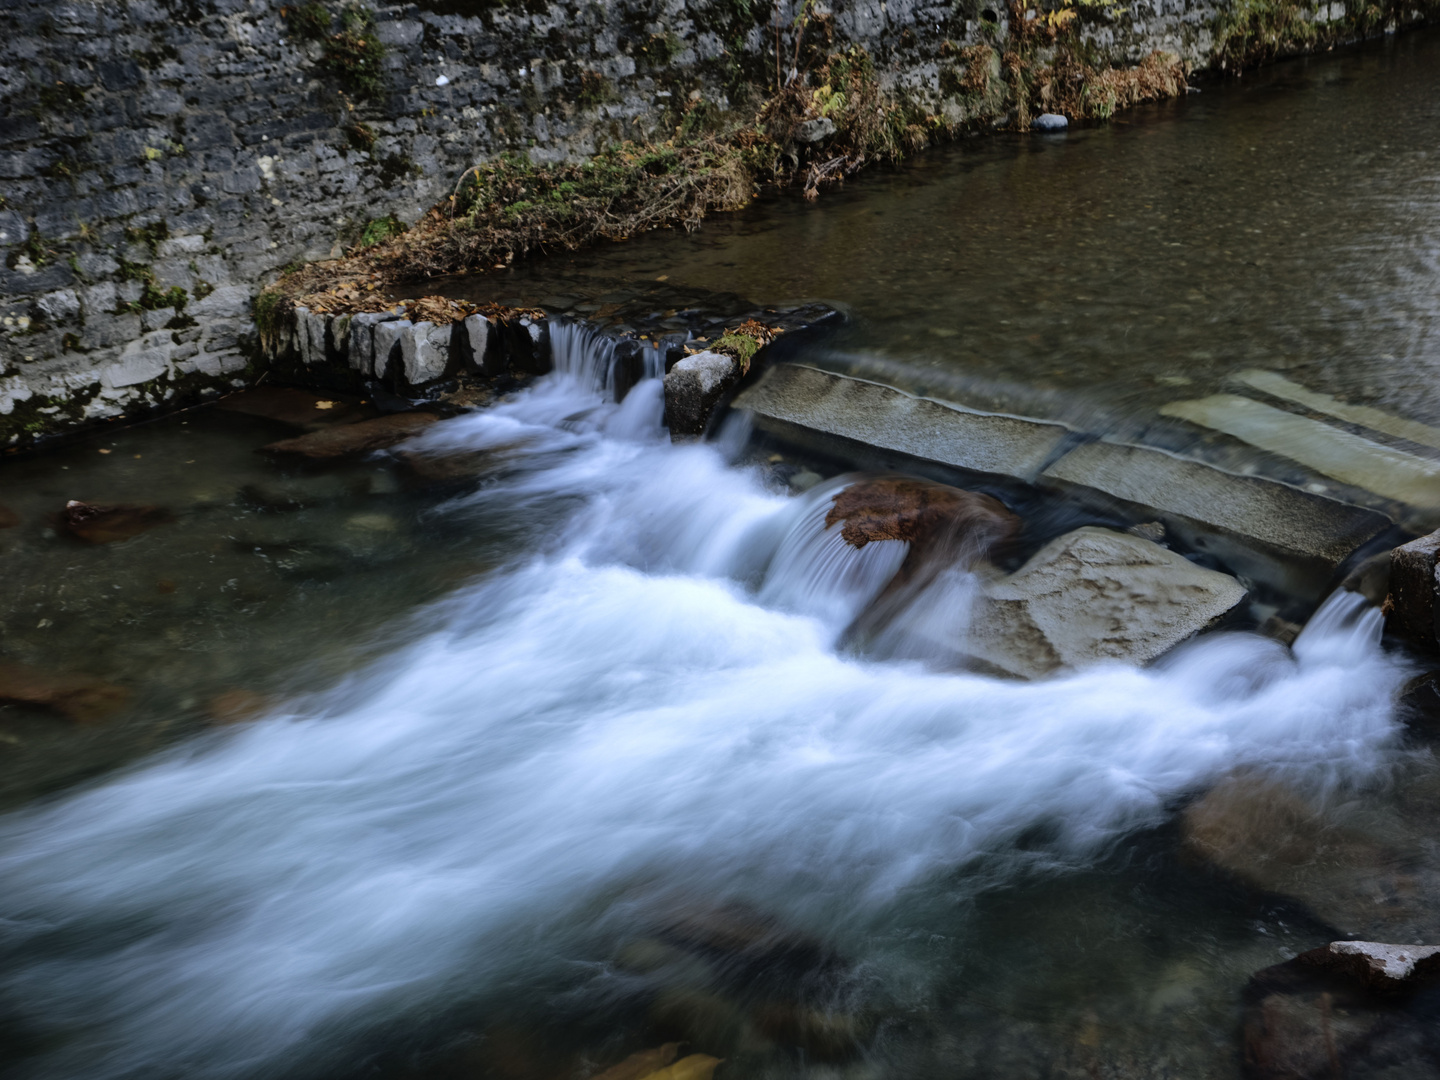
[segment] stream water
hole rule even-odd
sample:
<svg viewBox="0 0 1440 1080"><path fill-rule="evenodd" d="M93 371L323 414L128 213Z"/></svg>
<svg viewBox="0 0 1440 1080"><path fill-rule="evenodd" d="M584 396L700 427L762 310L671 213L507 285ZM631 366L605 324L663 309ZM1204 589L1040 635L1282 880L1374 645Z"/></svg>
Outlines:
<svg viewBox="0 0 1440 1080"><path fill-rule="evenodd" d="M486 410L435 424L408 449L478 461L470 484L426 489L391 454L330 470L281 469L252 450L286 433L271 421L207 409L0 466L0 499L22 522L0 532L0 656L124 683L132 697L108 723L82 726L18 705L0 709L0 1069L22 1078L480 1077L580 1079L667 1038L727 1059L718 1077L1236 1077L1240 990L1252 972L1331 939L1344 913L1248 890L1184 856L1176 814L1226 776L1283 780L1326 824L1403 849L1416 875L1433 865L1440 778L1427 751L1404 740L1392 702L1412 666L1380 642L1380 615L1350 593L1331 598L1291 647L1250 633L1209 634L1145 670L1116 664L1030 684L963 673L940 651L896 662L841 645L842 632L904 558L898 540L849 549L824 531L821 514L843 477L791 495L734 424L714 443L676 446L665 437L659 380L642 381L617 405L603 395L608 354L581 332L561 330L560 369ZM949 204L961 231L995 228L996 273L1026 265L1027 232L969 201L978 186L997 202L1022 166L1073 188L1129 161L1165 168L1187 137L1234 140L1235 161L1211 166L1236 187L1256 182L1254 114L1344 112L1330 127L1376 144L1386 137L1365 110L1437 81L1434 38L1420 38L1276 73L1254 99L1242 88L1074 139L935 155L906 174L856 184L832 204L771 208L767 223L643 241L694 284L734 286L715 252L746 250L745 291L826 295L855 305L849 350L999 383L1028 380L1049 349L963 301L922 297L889 324L886 273L955 278L934 228L906 247L855 233L853 222L884 207ZM1380 269L1330 323L1278 305L1305 339L1358 350L1362 322L1396 359L1389 372L1423 371L1433 287L1379 288ZM166 504L174 519L124 543L88 547L68 539L54 517L68 499ZM1250 331L1175 319L1163 351L1185 378L1222 377L1175 343L1182 332L1222 353ZM1054 330L1137 386L1160 337L1113 356L1114 318L1096 313L1097 344ZM1174 202L1175 228L1248 228L1269 210ZM793 286L795 267L824 268L793 240L808 229L844 239L847 261ZM926 611L962 638L973 582L957 572ZM1380 229L1373 213L1331 210L1312 229L1340 241ZM935 350L967 319L993 323L993 353ZM1424 243L1410 219L1375 259L1417 260ZM1012 319L1048 300L995 286ZM1296 262L1319 296L1337 260ZM1386 1075L1437 1076L1423 1053ZM550 268L562 280L617 254ZM1140 272L1100 243L1114 274ZM1395 160L1422 173L1418 148Z"/></svg>

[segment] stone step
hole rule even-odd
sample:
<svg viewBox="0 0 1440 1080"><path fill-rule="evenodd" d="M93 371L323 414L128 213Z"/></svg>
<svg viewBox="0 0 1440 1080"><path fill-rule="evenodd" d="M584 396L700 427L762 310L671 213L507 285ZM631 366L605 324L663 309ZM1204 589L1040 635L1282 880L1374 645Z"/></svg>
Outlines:
<svg viewBox="0 0 1440 1080"><path fill-rule="evenodd" d="M1101 440L1076 447L1050 465L1040 477L1040 483L1066 490L1091 502L1114 500L1126 505L1134 515L1158 518L1187 545L1213 554L1240 575L1269 583L1299 596L1318 595L1345 557L1393 524L1385 515L1258 476L1235 474L1161 450Z"/></svg>
<svg viewBox="0 0 1440 1080"><path fill-rule="evenodd" d="M1440 428L1404 418L1373 407L1346 403L1332 396L1314 391L1294 382L1275 372L1253 369L1235 375L1237 381L1279 399L1300 405L1312 411L1420 445L1440 449Z"/></svg>
<svg viewBox="0 0 1440 1080"><path fill-rule="evenodd" d="M1428 520L1440 513L1440 462L1397 450L1319 421L1233 394L1217 394L1206 398L1169 403L1161 408L1161 414L1227 434L1261 450L1286 457L1321 474L1406 505L1420 512L1417 519Z"/></svg>
<svg viewBox="0 0 1440 1080"><path fill-rule="evenodd" d="M1185 546L1210 553L1236 573L1301 597L1318 597L1338 567L1355 550L1394 525L1387 515L1255 475L1241 475L1163 450L1086 437L1061 424L1007 414L987 413L799 363L778 364L734 400L734 407L749 410L757 427L786 440L856 459L856 443L971 473L1001 476L1060 490L1102 513L1126 515L1136 521L1160 520Z"/></svg>
<svg viewBox="0 0 1440 1080"><path fill-rule="evenodd" d="M1073 432L1061 424L969 409L953 403L915 396L876 382L840 375L797 362L773 366L759 381L735 398L734 407L750 411L757 426L789 440L805 440L816 432L972 472L1033 481Z"/></svg>

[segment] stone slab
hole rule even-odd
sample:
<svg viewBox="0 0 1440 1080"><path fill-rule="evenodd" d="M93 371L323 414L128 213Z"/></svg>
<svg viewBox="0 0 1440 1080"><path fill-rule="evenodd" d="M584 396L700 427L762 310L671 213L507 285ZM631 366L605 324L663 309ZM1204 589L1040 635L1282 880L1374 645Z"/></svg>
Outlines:
<svg viewBox="0 0 1440 1080"><path fill-rule="evenodd" d="M1253 369L1239 373L1237 380L1274 397L1301 405L1310 410L1421 445L1440 449L1440 429L1395 415L1374 407L1346 403L1332 396L1311 390L1284 377L1276 372Z"/></svg>
<svg viewBox="0 0 1440 1080"><path fill-rule="evenodd" d="M761 380L734 399L733 407L751 410L757 425L765 429L768 420L845 438L972 472L1033 480L1072 432L1063 425L1002 414L979 412L952 403L911 395L884 385L789 362L772 367Z"/></svg>
<svg viewBox="0 0 1440 1080"><path fill-rule="evenodd" d="M1301 416L1237 395L1219 394L1205 398L1171 403L1160 408L1161 415L1182 419L1231 436L1263 450L1284 456L1331 478L1423 510L1440 510L1440 463L1376 443L1309 417Z"/></svg>
<svg viewBox="0 0 1440 1080"><path fill-rule="evenodd" d="M1152 660L1203 629L1237 605L1247 591L1234 577L1198 566L1154 542L1129 534L1087 525L1051 541L1012 575L987 582L971 623L966 649L972 656L1011 674L1033 679L1058 670L1073 670L1108 661L1140 664Z"/></svg>
<svg viewBox="0 0 1440 1080"><path fill-rule="evenodd" d="M1211 551L1239 572L1302 594L1318 590L1342 559L1393 524L1384 515L1257 476L1240 476L1156 449L1097 440L1075 448L1045 469L1040 482L1076 491L1094 493L1127 503L1162 521L1192 546Z"/></svg>
<svg viewBox="0 0 1440 1080"><path fill-rule="evenodd" d="M1437 647L1437 632L1440 628L1440 584L1437 580L1437 566L1440 562L1440 532L1435 532L1394 548L1390 554L1387 628L1425 650L1434 651Z"/></svg>

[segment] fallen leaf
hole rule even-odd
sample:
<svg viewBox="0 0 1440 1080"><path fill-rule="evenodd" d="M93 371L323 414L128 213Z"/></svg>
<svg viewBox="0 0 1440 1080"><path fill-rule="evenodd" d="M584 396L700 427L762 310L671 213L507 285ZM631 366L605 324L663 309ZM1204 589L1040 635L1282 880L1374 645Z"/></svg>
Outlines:
<svg viewBox="0 0 1440 1080"><path fill-rule="evenodd" d="M110 449L101 448L98 451L100 454L107 455L111 453Z"/></svg>
<svg viewBox="0 0 1440 1080"><path fill-rule="evenodd" d="M723 1059L703 1054L693 1054L683 1058L668 1067L650 1074L645 1080L711 1080L714 1072Z"/></svg>
<svg viewBox="0 0 1440 1080"><path fill-rule="evenodd" d="M336 406L336 402L328 400L319 400L321 401L316 401L314 407L317 409L326 410L334 408Z"/></svg>
<svg viewBox="0 0 1440 1080"><path fill-rule="evenodd" d="M634 1053L619 1063L593 1077L592 1080L638 1080L653 1075L675 1061L680 1043L671 1042L658 1047Z"/></svg>

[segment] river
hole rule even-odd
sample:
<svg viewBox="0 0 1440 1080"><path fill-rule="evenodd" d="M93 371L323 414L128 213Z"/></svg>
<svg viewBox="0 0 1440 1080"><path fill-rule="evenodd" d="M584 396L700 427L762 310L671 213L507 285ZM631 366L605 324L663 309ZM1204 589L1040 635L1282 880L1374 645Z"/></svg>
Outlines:
<svg viewBox="0 0 1440 1080"><path fill-rule="evenodd" d="M133 699L106 725L72 727L18 706L0 708L6 814L0 822L0 1053L22 1077L583 1077L668 1038L725 1059L722 1077L1238 1076L1240 991L1250 975L1333 936L1315 910L1239 887L1184 856L1177 813L1227 776L1280 780L1344 828L1424 848L1440 786L1430 754L1404 740L1392 700L1414 664L1381 641L1379 612L1344 594L1325 604L1291 648L1249 632L1203 636L1147 669L1113 664L1031 683L986 677L925 657L897 661L846 646L841 634L900 563L899 540L848 549L823 532L822 513L843 477L792 495L746 444L743 423L707 444L671 445L654 378L615 405L595 392L607 356L581 338L562 368L488 409L435 424L417 447L487 455L482 482L459 493L416 490L389 456L326 472L281 472L251 451L278 434L269 421L206 409L0 465L0 498L23 522L0 533L4 655L83 670L131 686ZM1435 115L1440 39L1425 35L1273 72L1066 138L1003 139L941 151L808 206L787 199L687 236L664 234L481 282L514 294L659 277L776 300L819 296L849 305L854 321L821 359L902 374L914 384L1135 424L1180 385L1206 393L1256 363L1431 421L1436 163L1421 120ZM68 542L53 518L68 498L165 503L175 518L127 542L91 548ZM257 704L247 722L216 725L208 701L240 689ZM948 576L941 612L963 635L972 579Z"/></svg>

